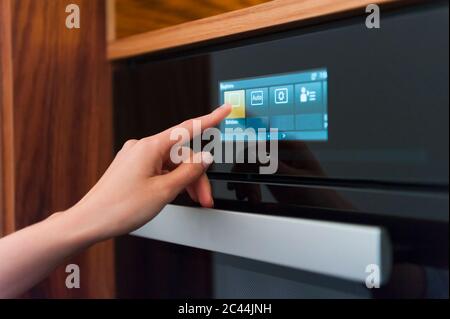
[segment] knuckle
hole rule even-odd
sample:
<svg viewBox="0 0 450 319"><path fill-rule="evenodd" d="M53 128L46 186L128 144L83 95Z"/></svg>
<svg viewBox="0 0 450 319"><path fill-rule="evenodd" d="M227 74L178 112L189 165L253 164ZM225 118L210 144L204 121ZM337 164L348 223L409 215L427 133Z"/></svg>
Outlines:
<svg viewBox="0 0 450 319"><path fill-rule="evenodd" d="M146 152L154 150L159 147L159 143L160 144L158 139L152 137L148 137L141 140L137 143L139 150Z"/></svg>
<svg viewBox="0 0 450 319"><path fill-rule="evenodd" d="M183 121L181 125L182 126L188 128L192 127L193 125L193 119L190 119Z"/></svg>
<svg viewBox="0 0 450 319"><path fill-rule="evenodd" d="M130 148L137 143L137 140L135 139L132 139L128 140L123 144L122 149L123 150L129 149Z"/></svg>
<svg viewBox="0 0 450 319"><path fill-rule="evenodd" d="M157 138L152 137L148 139L145 142L147 147L152 148L158 148L160 144L160 140Z"/></svg>
<svg viewBox="0 0 450 319"><path fill-rule="evenodd" d="M124 144L124 146L130 146L134 145L137 141L136 139L131 139L127 140Z"/></svg>

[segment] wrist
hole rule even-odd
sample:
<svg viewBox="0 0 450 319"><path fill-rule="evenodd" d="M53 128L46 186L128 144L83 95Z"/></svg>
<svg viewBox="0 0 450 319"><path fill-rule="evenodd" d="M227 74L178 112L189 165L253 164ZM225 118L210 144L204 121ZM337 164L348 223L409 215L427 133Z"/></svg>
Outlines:
<svg viewBox="0 0 450 319"><path fill-rule="evenodd" d="M48 224L52 224L52 229L54 229L68 246L74 250L82 249L91 245L100 240L98 237L96 232L90 224L84 217L85 213L83 212L81 207L74 206L64 211L53 213L47 220Z"/></svg>

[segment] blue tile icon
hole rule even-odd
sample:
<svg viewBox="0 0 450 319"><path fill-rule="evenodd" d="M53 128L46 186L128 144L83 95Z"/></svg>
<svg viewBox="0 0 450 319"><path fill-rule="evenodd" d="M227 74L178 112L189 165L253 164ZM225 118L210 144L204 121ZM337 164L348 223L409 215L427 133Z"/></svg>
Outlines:
<svg viewBox="0 0 450 319"><path fill-rule="evenodd" d="M251 117L267 115L268 109L267 111L268 105L268 88L261 87L263 88L254 88L246 90L246 117Z"/></svg>
<svg viewBox="0 0 450 319"><path fill-rule="evenodd" d="M259 106L264 104L264 91L262 90L255 90L250 92L250 105L253 106Z"/></svg>
<svg viewBox="0 0 450 319"><path fill-rule="evenodd" d="M289 95L288 88L278 88L274 90L275 102L275 104L284 104L288 103L289 97Z"/></svg>
<svg viewBox="0 0 450 319"><path fill-rule="evenodd" d="M270 117L270 128L276 128L280 131L283 131L294 130L294 116L292 115L279 115L275 116Z"/></svg>
<svg viewBox="0 0 450 319"><path fill-rule="evenodd" d="M247 127L251 127L255 129L256 132L259 128L263 128L267 130L268 130L268 117L255 117L251 118L247 118Z"/></svg>
<svg viewBox="0 0 450 319"><path fill-rule="evenodd" d="M295 96L296 105L302 109L310 107L320 107L322 104L322 82L312 82L308 83L297 84L295 87L295 92L296 98Z"/></svg>
<svg viewBox="0 0 450 319"><path fill-rule="evenodd" d="M290 108L293 106L294 98L294 85L282 85L284 86L269 87L270 104L270 108L271 107L277 110L282 110L290 112L294 110Z"/></svg>

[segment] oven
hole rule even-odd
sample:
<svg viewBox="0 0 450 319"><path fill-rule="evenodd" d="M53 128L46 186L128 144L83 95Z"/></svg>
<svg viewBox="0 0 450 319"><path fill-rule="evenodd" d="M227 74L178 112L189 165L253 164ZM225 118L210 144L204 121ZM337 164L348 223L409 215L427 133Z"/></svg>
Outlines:
<svg viewBox="0 0 450 319"><path fill-rule="evenodd" d="M114 119L116 150L128 139L152 135L184 120L210 112L224 102L232 104L233 112L218 128L223 149L234 140L244 145L232 163L219 156L208 172L213 191L215 205L213 209L202 209L183 193L152 221L129 236L118 239L116 256L119 271L128 272L126 278L118 278L119 295L127 296L247 298L350 297L448 297L448 156L449 152L448 41L448 1L402 7L383 12L380 29L370 29L365 26L365 17L346 18L259 36L167 51L118 61L114 66ZM247 152L254 138L257 145L266 147L267 159L277 158L276 169L268 173L260 173L270 165L251 160ZM253 137L244 136L247 129L262 133Z"/></svg>

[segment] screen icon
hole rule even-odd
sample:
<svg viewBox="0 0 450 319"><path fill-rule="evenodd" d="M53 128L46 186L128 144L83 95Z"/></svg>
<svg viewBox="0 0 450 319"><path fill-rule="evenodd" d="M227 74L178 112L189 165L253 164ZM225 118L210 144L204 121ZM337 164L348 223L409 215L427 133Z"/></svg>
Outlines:
<svg viewBox="0 0 450 319"><path fill-rule="evenodd" d="M245 90L238 90L234 91L228 91L224 92L224 102L232 105L232 110L228 117L226 118L245 118Z"/></svg>
<svg viewBox="0 0 450 319"><path fill-rule="evenodd" d="M241 96L242 95L238 93L240 92L230 92L227 99L229 101L226 101L234 107L239 107L241 104L241 99L240 101Z"/></svg>
<svg viewBox="0 0 450 319"><path fill-rule="evenodd" d="M244 90L246 91L245 95L246 109L246 117L267 116L267 111L269 99L269 92L268 88L262 87L255 87L250 89Z"/></svg>
<svg viewBox="0 0 450 319"><path fill-rule="evenodd" d="M288 88L279 88L274 90L275 104L284 104L288 103Z"/></svg>
<svg viewBox="0 0 450 319"><path fill-rule="evenodd" d="M259 106L264 104L264 95L262 90L254 90L256 91L251 91L250 96L250 105L253 106Z"/></svg>
<svg viewBox="0 0 450 319"><path fill-rule="evenodd" d="M300 102L303 103L309 102L313 102L317 100L317 94L315 90L307 90L306 87L302 86L300 89Z"/></svg>
<svg viewBox="0 0 450 319"><path fill-rule="evenodd" d="M306 107L320 107L322 104L322 81L313 82L297 84L295 87L295 101L297 106Z"/></svg>

